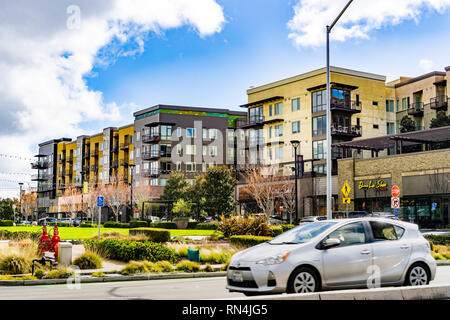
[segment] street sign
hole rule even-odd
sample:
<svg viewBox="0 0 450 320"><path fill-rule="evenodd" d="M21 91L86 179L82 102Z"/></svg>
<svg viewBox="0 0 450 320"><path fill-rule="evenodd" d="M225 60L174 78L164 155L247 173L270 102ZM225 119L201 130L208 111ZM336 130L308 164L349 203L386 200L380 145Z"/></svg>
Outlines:
<svg viewBox="0 0 450 320"><path fill-rule="evenodd" d="M97 199L97 207L104 207L104 197L102 196L98 196Z"/></svg>
<svg viewBox="0 0 450 320"><path fill-rule="evenodd" d="M395 216L398 217L399 209L400 208L395 208Z"/></svg>
<svg viewBox="0 0 450 320"><path fill-rule="evenodd" d="M348 196L350 193L351 189L349 185L346 180L341 190L342 194L343 192L344 198L348 198Z"/></svg>
<svg viewBox="0 0 450 320"><path fill-rule="evenodd" d="M397 197L392 197L391 200L391 208L398 209L400 205L400 199Z"/></svg>
<svg viewBox="0 0 450 320"><path fill-rule="evenodd" d="M283 205L282 207L281 205L279 209L281 210L279 211L281 211L285 210L284 209Z"/></svg>
<svg viewBox="0 0 450 320"><path fill-rule="evenodd" d="M343 197L343 204L350 204L351 202L351 198L349 198L345 197L344 199Z"/></svg>
<svg viewBox="0 0 450 320"><path fill-rule="evenodd" d="M392 197L399 197L400 193L400 188L398 186L394 185L392 188L391 193L392 193Z"/></svg>

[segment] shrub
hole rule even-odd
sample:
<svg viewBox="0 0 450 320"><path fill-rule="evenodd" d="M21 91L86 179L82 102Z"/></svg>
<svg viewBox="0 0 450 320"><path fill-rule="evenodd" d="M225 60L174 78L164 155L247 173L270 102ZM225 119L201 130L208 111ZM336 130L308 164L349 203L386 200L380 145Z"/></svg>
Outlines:
<svg viewBox="0 0 450 320"><path fill-rule="evenodd" d="M92 252L87 252L77 258L73 261L73 265L74 265L78 266L81 270L90 269L98 269L102 268L102 263L101 259L96 253Z"/></svg>
<svg viewBox="0 0 450 320"><path fill-rule="evenodd" d="M281 226L283 230L283 233L296 227L294 224L282 224Z"/></svg>
<svg viewBox="0 0 450 320"><path fill-rule="evenodd" d="M152 222L151 224L150 222L150 227L153 228L171 229L177 229L177 227L175 223L173 222Z"/></svg>
<svg viewBox="0 0 450 320"><path fill-rule="evenodd" d="M124 267L120 273L124 275L139 274L153 272L161 273L161 269L157 264L146 261L132 261Z"/></svg>
<svg viewBox="0 0 450 320"><path fill-rule="evenodd" d="M218 226L218 224L216 223L198 223L195 228L195 229L202 230L217 230Z"/></svg>
<svg viewBox="0 0 450 320"><path fill-rule="evenodd" d="M104 228L128 228L131 226L127 223L123 223L111 221L106 221L104 224Z"/></svg>
<svg viewBox="0 0 450 320"><path fill-rule="evenodd" d="M206 264L202 270L202 271L207 272L213 272L215 271L213 267L208 263L209 264Z"/></svg>
<svg viewBox="0 0 450 320"><path fill-rule="evenodd" d="M197 225L200 223L197 222L192 221L188 222L187 230L188 229L197 229Z"/></svg>
<svg viewBox="0 0 450 320"><path fill-rule="evenodd" d="M221 271L227 271L229 265L231 261L231 259L229 259L224 265L223 267L222 265Z"/></svg>
<svg viewBox="0 0 450 320"><path fill-rule="evenodd" d="M93 224L89 223L83 223L79 226L82 228L91 228L95 227Z"/></svg>
<svg viewBox="0 0 450 320"><path fill-rule="evenodd" d="M96 277L106 277L105 273L103 272L95 272L91 274L93 275L91 276Z"/></svg>
<svg viewBox="0 0 450 320"><path fill-rule="evenodd" d="M29 239L29 240L38 241L42 234L41 232L21 231L13 232L5 230L0 230L0 239L3 240L17 240L17 241Z"/></svg>
<svg viewBox="0 0 450 320"><path fill-rule="evenodd" d="M16 277L9 275L5 275L7 276L0 276L0 281L12 281L29 280L36 280L38 279L34 276L27 275L27 276L20 277Z"/></svg>
<svg viewBox="0 0 450 320"><path fill-rule="evenodd" d="M217 264L221 264L226 262L230 257L230 255L225 252L217 252L206 250L201 250L200 259L203 262L209 262Z"/></svg>
<svg viewBox="0 0 450 320"><path fill-rule="evenodd" d="M263 243L272 239L271 237L258 236L244 235L242 236L232 236L231 239L230 243L234 245L249 247L257 245L261 243Z"/></svg>
<svg viewBox="0 0 450 320"><path fill-rule="evenodd" d="M266 236L271 236L271 231L270 227L267 223L265 216L257 216L251 215L248 217L246 217L239 215L237 216L232 216L227 218L223 216L220 217L220 221L218 225L218 230L222 232L225 238L228 238L235 235L243 235Z"/></svg>
<svg viewBox="0 0 450 320"><path fill-rule="evenodd" d="M148 227L148 225L147 221L130 221L129 226L131 228L137 228Z"/></svg>
<svg viewBox="0 0 450 320"><path fill-rule="evenodd" d="M433 235L427 234L423 236L428 240L430 240L434 243L432 244L446 245L450 245L450 235Z"/></svg>
<svg viewBox="0 0 450 320"><path fill-rule="evenodd" d="M155 264L160 268L162 272L173 272L173 268L171 263L168 261L159 261Z"/></svg>
<svg viewBox="0 0 450 320"><path fill-rule="evenodd" d="M34 274L37 279L42 279L45 275L45 271L43 269L39 268L40 269L35 270L35 273Z"/></svg>
<svg viewBox="0 0 450 320"><path fill-rule="evenodd" d="M15 223L11 220L0 220L0 226L8 227L12 227L14 224Z"/></svg>
<svg viewBox="0 0 450 320"><path fill-rule="evenodd" d="M129 232L130 236L142 234L148 237L151 241L156 242L166 242L170 240L170 233L169 231L165 229L149 228L134 228L136 229L131 229Z"/></svg>
<svg viewBox="0 0 450 320"><path fill-rule="evenodd" d="M146 260L154 262L166 260L172 263L176 261L176 255L174 250L162 244L146 241L137 241L113 239L106 239L104 240L86 240L85 243L87 250L99 252L106 258L122 261L132 261Z"/></svg>
<svg viewBox="0 0 450 320"><path fill-rule="evenodd" d="M176 265L176 269L177 271L192 272L197 272L200 270L200 266L198 263L187 260L183 260Z"/></svg>
<svg viewBox="0 0 450 320"><path fill-rule="evenodd" d="M74 275L75 273L72 269L65 267L58 267L57 269L49 271L44 275L43 279L66 279Z"/></svg>
<svg viewBox="0 0 450 320"><path fill-rule="evenodd" d="M31 261L23 256L15 254L11 254L4 257L0 260L0 270L7 274L13 275L18 274L22 274L29 273L31 270Z"/></svg>
<svg viewBox="0 0 450 320"><path fill-rule="evenodd" d="M275 237L283 233L283 228L280 226L272 226L270 227L271 231L271 236L274 237Z"/></svg>

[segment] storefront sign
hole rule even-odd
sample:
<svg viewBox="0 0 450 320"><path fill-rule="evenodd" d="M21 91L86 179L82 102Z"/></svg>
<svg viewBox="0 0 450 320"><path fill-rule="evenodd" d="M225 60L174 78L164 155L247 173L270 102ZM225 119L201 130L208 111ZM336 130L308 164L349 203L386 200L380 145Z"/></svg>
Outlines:
<svg viewBox="0 0 450 320"><path fill-rule="evenodd" d="M360 181L359 186L358 185L359 190L367 190L374 189L378 191L386 191L387 189L387 185L384 180L374 180L376 181L369 180L369 182L368 183L364 183L364 181Z"/></svg>

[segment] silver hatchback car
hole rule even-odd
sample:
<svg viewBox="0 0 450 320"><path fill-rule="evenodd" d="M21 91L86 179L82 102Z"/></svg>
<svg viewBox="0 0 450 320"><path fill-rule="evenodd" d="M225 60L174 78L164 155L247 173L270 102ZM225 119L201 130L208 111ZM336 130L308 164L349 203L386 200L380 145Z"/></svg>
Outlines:
<svg viewBox="0 0 450 320"><path fill-rule="evenodd" d="M425 285L435 278L436 263L430 252L430 244L420 233L417 225L400 221L374 217L337 220L326 220L302 225L286 232L268 242L246 249L233 255L227 273L227 289L231 292L241 292L247 295L278 293L303 293L324 290L351 288L363 288L380 286Z"/></svg>

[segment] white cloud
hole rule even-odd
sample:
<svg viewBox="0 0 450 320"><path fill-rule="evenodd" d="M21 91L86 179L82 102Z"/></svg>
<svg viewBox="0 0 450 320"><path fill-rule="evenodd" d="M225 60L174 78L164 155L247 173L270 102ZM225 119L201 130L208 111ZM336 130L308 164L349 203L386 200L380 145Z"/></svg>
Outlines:
<svg viewBox="0 0 450 320"><path fill-rule="evenodd" d="M370 32L375 29L379 29L386 26L399 24L406 20L413 20L417 22L424 12L431 10L441 13L450 6L450 0L355 0L340 19L338 24L334 26L331 36L332 40L345 41L349 39L365 39L369 38ZM288 27L291 32L289 37L297 48L317 47L325 44L326 38L326 25L330 25L349 0L300 0L294 7L294 16L288 23Z"/></svg>
<svg viewBox="0 0 450 320"><path fill-rule="evenodd" d="M87 132L81 128L83 123L101 119L119 124L124 118L130 118L123 112L129 112L133 102L122 105L105 101L101 92L92 90L87 86L84 78L92 73L93 67L99 64L107 65L120 57L143 53L145 40L149 32L163 33L167 29L188 26L202 38L221 31L225 21L222 8L213 0L67 0L41 0L37 1L17 0L3 2L0 14L0 115L0 137L1 153L15 154L30 157L36 150L37 144L48 139L65 136L73 137ZM29 171L29 164L20 162L13 163L0 160L0 172L3 168L11 171ZM75 15L76 11L66 9L72 4L80 8L80 19Z"/></svg>
<svg viewBox="0 0 450 320"><path fill-rule="evenodd" d="M421 69L422 69L426 72L428 72L432 71L434 66L434 62L431 60L424 58L419 61L419 65Z"/></svg>

